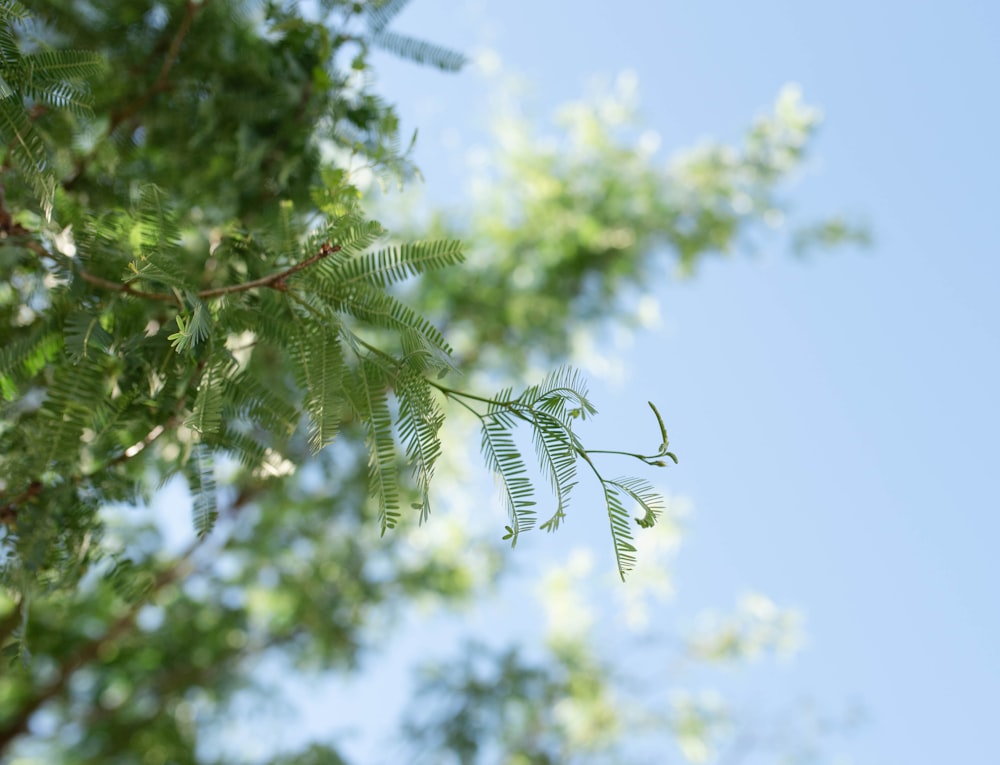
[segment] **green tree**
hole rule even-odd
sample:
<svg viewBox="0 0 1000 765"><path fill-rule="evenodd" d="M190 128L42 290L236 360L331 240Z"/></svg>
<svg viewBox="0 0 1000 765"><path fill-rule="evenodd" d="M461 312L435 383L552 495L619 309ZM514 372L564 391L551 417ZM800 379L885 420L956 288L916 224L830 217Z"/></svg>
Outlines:
<svg viewBox="0 0 1000 765"><path fill-rule="evenodd" d="M665 250L690 271L702 256L733 249L778 202L781 182L799 161L817 117L788 93L773 116L756 123L741 150L713 147L665 171L652 170L621 125L579 107L567 116L573 150L538 151L526 140L497 167L497 191L461 230L444 214L414 238L395 239L371 217L347 167L363 162L384 179L406 181L414 170L400 141L397 116L373 91L368 57L375 46L450 71L462 66L461 55L388 29L404 2L249 3L236 0L116 1L93 5L56 0L31 13L11 0L0 3L0 129L5 147L0 204L1 389L4 415L0 439L0 633L7 656L0 682L0 752L51 762L225 762L205 744L240 690L254 687L259 657L278 654L298 670L353 672L376 641L370 626L398 616L417 598L457 603L478 597L504 561L493 540L466 535L414 549L407 541L430 512L434 472L448 471L449 450L441 435L447 405L475 419L486 464L497 477L511 543L535 524L552 531L566 514L572 486L590 480L607 511L620 575L635 564L635 531L653 527L664 507L648 479L606 477L601 452L582 442L580 423L594 413L582 377L564 364L576 329L629 314L627 301ZM412 741L471 763L500 753L510 761L553 762L619 747L625 717L612 701L612 676L580 636L552 643L553 664L539 666L508 652L492 663L503 682L479 682L472 664L428 676L424 693L476 697L481 715L416 716L406 725ZM196 536L180 553L164 545L161 521L140 512L167 482L190 491ZM648 467L672 465L665 425L653 406L648 450L624 452ZM526 427L552 500L537 497L517 431ZM659 721L681 739L712 716L693 712ZM335 745L316 745L289 761L342 762ZM458 387L459 373L500 386L493 396ZM851 233L835 220L815 230L829 241ZM532 385L520 381L536 362L554 370ZM499 724L492 751L481 742Z"/></svg>

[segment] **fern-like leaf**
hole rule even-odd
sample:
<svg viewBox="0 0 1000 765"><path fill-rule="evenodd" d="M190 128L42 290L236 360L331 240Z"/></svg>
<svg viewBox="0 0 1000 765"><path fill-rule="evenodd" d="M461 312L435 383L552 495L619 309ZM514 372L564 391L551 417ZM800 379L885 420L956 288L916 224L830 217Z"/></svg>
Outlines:
<svg viewBox="0 0 1000 765"><path fill-rule="evenodd" d="M185 422L187 426L199 433L211 435L218 432L222 421L222 412L225 400L223 395L228 363L217 361L206 365L199 381L195 401L190 415Z"/></svg>
<svg viewBox="0 0 1000 765"><path fill-rule="evenodd" d="M47 363L52 360L63 345L64 337L62 333L54 331L47 324L42 324L26 335L0 349L0 378L11 378L11 383L23 376L30 376L36 373Z"/></svg>
<svg viewBox="0 0 1000 765"><path fill-rule="evenodd" d="M212 326L211 315L203 302L194 297L195 303L193 311L185 317L179 314L176 318L178 331L168 336L174 348L179 354L189 348L194 348L210 336Z"/></svg>
<svg viewBox="0 0 1000 765"><path fill-rule="evenodd" d="M74 240L77 252L76 258L86 267L92 268L95 263L106 268L110 255L121 262L123 270L129 256L127 252L123 252L123 243L127 241L132 222L131 216L125 210L109 210L87 218L79 228L74 228Z"/></svg>
<svg viewBox="0 0 1000 765"><path fill-rule="evenodd" d="M53 378L46 391L47 398L42 407L42 415L49 420L45 442L37 444L38 451L46 455L46 461L52 463L70 462L78 458L83 431L92 427L106 404L105 380L101 368L92 361L85 360L78 365L62 364L55 367Z"/></svg>
<svg viewBox="0 0 1000 765"><path fill-rule="evenodd" d="M584 419L595 414L597 410L589 400L587 383L583 375L576 369L569 367L562 367L546 375L542 382L525 390L518 399L519 403L533 409L537 409L545 412L559 420L566 428L570 428L574 419Z"/></svg>
<svg viewBox="0 0 1000 765"><path fill-rule="evenodd" d="M154 184L146 184L141 189L138 203L134 212L135 221L132 233L135 255L129 266L129 277L141 276L184 291L195 291L188 285L189 277L177 264L184 261L180 254L181 233L175 215L168 202L165 192Z"/></svg>
<svg viewBox="0 0 1000 765"><path fill-rule="evenodd" d="M396 525L399 517L399 494L396 469L396 453L392 430L392 420L388 404L385 373L377 364L368 359L363 359L354 373L348 376L349 383L346 388L351 405L365 426L369 453L369 490L378 500L378 519L382 533Z"/></svg>
<svg viewBox="0 0 1000 765"><path fill-rule="evenodd" d="M385 248L358 258L347 260L337 269L336 278L339 283L345 285L360 281L382 287L428 271L460 263L463 259L461 242L454 240L440 240L429 242L412 242Z"/></svg>
<svg viewBox="0 0 1000 765"><path fill-rule="evenodd" d="M34 92L29 92L33 100L52 109L64 110L78 116L90 116L92 113L89 90L73 83L59 83Z"/></svg>
<svg viewBox="0 0 1000 765"><path fill-rule="evenodd" d="M623 490L618 482L601 479L602 487L610 524L611 533L618 571L623 581L629 571L633 569L636 561L635 555L636 551L629 522L630 516L622 501Z"/></svg>
<svg viewBox="0 0 1000 765"><path fill-rule="evenodd" d="M199 537L203 537L211 531L218 517L216 484L214 473L214 459L212 451L205 444L199 443L194 446L186 471L193 502L193 520L195 531Z"/></svg>
<svg viewBox="0 0 1000 765"><path fill-rule="evenodd" d="M58 84L76 80L84 80L101 72L103 60L96 53L71 50L46 50L22 56L21 63L26 72L26 82L31 87Z"/></svg>
<svg viewBox="0 0 1000 765"><path fill-rule="evenodd" d="M14 94L0 99L0 141L8 147L9 157L44 205L49 205L55 192L55 181L49 170L43 143L32 127L29 117L18 95Z"/></svg>
<svg viewBox="0 0 1000 765"><path fill-rule="evenodd" d="M376 33L381 32L400 11L408 4L409 0L376 0L366 5L365 10L369 20L369 25L372 31Z"/></svg>
<svg viewBox="0 0 1000 765"><path fill-rule="evenodd" d="M77 363L87 358L90 351L95 350L105 352L112 342L112 336L102 327L99 317L82 311L73 314L69 317L65 325L65 346L73 363Z"/></svg>
<svg viewBox="0 0 1000 765"><path fill-rule="evenodd" d="M300 410L274 390L263 385L252 374L241 374L226 381L225 388L226 407L223 414L225 420L241 420L253 422L270 433L289 437L298 424Z"/></svg>
<svg viewBox="0 0 1000 765"><path fill-rule="evenodd" d="M459 71L466 62L466 58L463 54L448 48L397 33L382 31L372 37L372 41L375 45L406 59L419 63L427 63L445 71Z"/></svg>
<svg viewBox="0 0 1000 765"><path fill-rule="evenodd" d="M318 330L310 332L301 332L294 336L291 347L296 379L306 392L304 405L310 419L309 437L310 445L315 453L331 442L338 434L343 417L344 390L342 382L345 372L343 353L336 335Z"/></svg>
<svg viewBox="0 0 1000 765"><path fill-rule="evenodd" d="M398 427L400 438L413 467L422 496L420 511L420 520L425 521L430 512L429 497L429 488L433 475L436 462L442 452L438 432L444 420L443 414L432 396L430 386L423 377L405 367L396 391L400 403Z"/></svg>
<svg viewBox="0 0 1000 765"><path fill-rule="evenodd" d="M356 284L346 291L332 291L319 284L310 286L312 291L322 297L338 311L351 316L370 325L402 333L408 331L417 331L433 346L449 356L453 352L441 332L426 319L385 291L365 284Z"/></svg>
<svg viewBox="0 0 1000 765"><path fill-rule="evenodd" d="M483 418L481 428L481 448L484 460L497 479L501 496L511 521L510 536L514 546L520 533L529 530L535 523L535 502L533 498L533 491L522 456L513 439L513 420L497 412Z"/></svg>
<svg viewBox="0 0 1000 765"><path fill-rule="evenodd" d="M8 25L15 21L26 19L29 14L27 8L17 0L0 0L0 24ZM8 51L3 51L4 55L9 55Z"/></svg>
<svg viewBox="0 0 1000 765"><path fill-rule="evenodd" d="M255 469L265 462L268 454L268 448L260 443L250 435L234 429L224 424L213 441L217 448L224 450L235 456L243 466L249 469Z"/></svg>
<svg viewBox="0 0 1000 765"><path fill-rule="evenodd" d="M572 435L559 420L543 412L535 413L533 424L533 445L542 471L548 480L557 500L557 509L553 516L541 526L546 531L554 531L565 516L570 493L576 483L577 456Z"/></svg>
<svg viewBox="0 0 1000 765"><path fill-rule="evenodd" d="M268 240L272 244L272 248L276 255L293 261L297 259L301 252L299 245L300 227L297 222L293 203L288 200L283 200L280 205L277 223L269 233Z"/></svg>
<svg viewBox="0 0 1000 765"><path fill-rule="evenodd" d="M457 370L446 354L430 342L419 331L408 329L400 332L400 343L406 365L412 369L427 373L435 374L439 379L449 373Z"/></svg>
<svg viewBox="0 0 1000 765"><path fill-rule="evenodd" d="M15 0L0 0L0 61L3 65L4 73L10 75L9 70L21 59L21 52L14 34L13 24L28 17L28 11L23 5ZM8 85L4 97L12 91Z"/></svg>
<svg viewBox="0 0 1000 765"><path fill-rule="evenodd" d="M352 215L339 222L330 229L327 238L331 243L340 247L340 253L343 258L357 257L366 250L380 237L384 236L385 230L379 222L373 220L363 221ZM344 223L352 223L347 228Z"/></svg>
<svg viewBox="0 0 1000 765"><path fill-rule="evenodd" d="M650 528L655 525L665 508L662 497L645 478L623 477L608 481L633 499L643 511L643 516L634 519L641 528Z"/></svg>

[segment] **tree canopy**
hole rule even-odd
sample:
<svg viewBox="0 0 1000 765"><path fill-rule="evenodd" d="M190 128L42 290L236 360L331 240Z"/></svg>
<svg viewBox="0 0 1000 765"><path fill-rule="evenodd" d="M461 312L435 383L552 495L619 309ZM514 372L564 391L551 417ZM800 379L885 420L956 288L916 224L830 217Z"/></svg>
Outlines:
<svg viewBox="0 0 1000 765"><path fill-rule="evenodd" d="M51 2L31 11L7 0L0 4L0 135L6 148L0 181L0 394L0 635L7 657L0 683L0 748L53 762L211 762L205 729L252 680L255 658L278 651L295 666L351 671L373 639L366 627L421 596L456 602L471 597L502 561L493 542L473 539L414 555L392 528L427 521L449 448L440 435L447 414L469 412L477 424L485 467L496 476L510 544L534 526L554 531L566 516L573 488L585 481L606 512L620 576L635 565L635 536L654 526L665 508L650 478L606 475L605 454L630 456L641 471L675 464L664 420L651 402L649 434L641 447L595 448L585 442L583 423L596 413L582 374L565 365L578 329L635 314L627 304L665 253L690 272L703 256L734 250L780 202L781 183L795 171L819 116L789 90L739 147L707 147L661 170L627 133L628 103L575 106L565 114L567 142L552 150L522 136L496 166L489 197L479 200L470 226L444 213L415 236L394 236L374 218L350 171L361 164L388 181L408 182L414 173L394 109L376 95L369 60L375 47L452 72L464 63L461 54L390 30L403 2L322 0L311 5L233 0ZM495 744L525 762L563 762L571 754L610 747L620 725L596 658L567 642L554 675L510 654L498 657L502 682L481 683L474 665L428 680L424 692L478 699L474 715L416 716L407 727L412 740L468 763L490 756L482 732L521 698L526 706ZM195 536L187 550L168 550L156 519L123 509L148 506L164 485L182 480L191 494ZM542 714L550 700L574 697L594 722L589 738ZM290 762L343 762L334 746L317 745ZM852 234L842 223L828 220L810 234L829 242ZM495 394L467 387L478 372L497 382ZM58 722L49 734L27 735L40 714ZM522 379L539 362L551 371L533 382Z"/></svg>

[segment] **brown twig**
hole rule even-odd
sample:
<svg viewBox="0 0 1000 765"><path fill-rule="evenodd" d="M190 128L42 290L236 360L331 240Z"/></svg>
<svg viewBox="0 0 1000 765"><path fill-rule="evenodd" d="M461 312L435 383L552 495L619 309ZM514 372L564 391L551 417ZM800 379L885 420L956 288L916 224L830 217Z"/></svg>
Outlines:
<svg viewBox="0 0 1000 765"><path fill-rule="evenodd" d="M174 295L168 295L164 293L155 293L135 289L128 283L115 282L87 272L82 266L77 265L76 270L84 281L103 288L145 299L165 302L180 303L179 299ZM34 252L41 257L56 262L72 262L70 258L57 256L52 253L41 244L29 238L18 244ZM10 232L21 235L30 235L31 232L15 225L18 230Z"/></svg>
<svg viewBox="0 0 1000 765"><path fill-rule="evenodd" d="M249 282L201 291L197 293L199 298L205 299L247 290L259 287L269 287L281 291L287 291L287 278L323 259L333 253L340 251L341 247L327 242L322 244L317 252L308 258L280 272Z"/></svg>
<svg viewBox="0 0 1000 765"><path fill-rule="evenodd" d="M116 110L112 111L107 128L104 132L104 138L109 138L117 128L136 117L139 112L146 107L156 94L166 89L169 76L178 58L183 43L188 34L197 13L209 0L188 0L185 6L184 15L179 26L172 39L157 76L153 83L140 97ZM95 148L78 160L71 175L63 181L64 188L68 189L78 181L97 152L96 144Z"/></svg>
<svg viewBox="0 0 1000 765"><path fill-rule="evenodd" d="M128 447L123 452L89 473L76 474L67 479L75 484L93 478L114 466L124 463L138 455L166 432L174 428L180 421L179 413L183 409L187 396L187 392L175 403L174 412L164 422L153 427L145 436ZM5 505L0 506L0 524L13 528L16 523L21 506L27 501L41 493L44 488L42 481L34 480L26 490ZM206 364L203 359L197 364L184 390L189 391L197 384Z"/></svg>
<svg viewBox="0 0 1000 765"><path fill-rule="evenodd" d="M209 299L262 287L268 287L281 291L287 291L287 278L342 249L339 245L333 245L327 242L322 244L317 252L306 259L279 272L247 282L202 290L194 294L201 299ZM180 300L176 295L139 290L131 286L131 283L119 283L90 273L77 263L73 263L75 270L84 281L99 287L143 299L180 304ZM55 262L68 262L69 258L56 256L39 243L29 239L21 244L40 256ZM16 233L31 233L26 231L20 231Z"/></svg>
<svg viewBox="0 0 1000 765"><path fill-rule="evenodd" d="M10 527L15 523L21 506L39 494L44 486L41 482L36 480L29 484L28 488L15 497L8 503L0 507L0 525L6 525Z"/></svg>
<svg viewBox="0 0 1000 765"><path fill-rule="evenodd" d="M194 18L197 12L205 3L194 0L188 0L185 7L185 15L171 43L163 63L149 95L144 103L148 102L148 98L165 87L168 76L178 57L182 43L189 31Z"/></svg>
<svg viewBox="0 0 1000 765"><path fill-rule="evenodd" d="M157 293L140 290L133 288L130 283L121 283L108 280L90 273L81 267L77 270L83 280L89 283L103 288L120 292L136 297L144 299L165 302L179 303L178 298L174 295L170 295L163 293Z"/></svg>

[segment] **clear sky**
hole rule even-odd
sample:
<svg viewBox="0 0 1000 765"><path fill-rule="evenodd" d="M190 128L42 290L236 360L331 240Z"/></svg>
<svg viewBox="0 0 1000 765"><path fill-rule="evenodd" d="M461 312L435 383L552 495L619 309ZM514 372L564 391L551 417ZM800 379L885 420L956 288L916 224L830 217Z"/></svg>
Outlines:
<svg viewBox="0 0 1000 765"><path fill-rule="evenodd" d="M776 704L805 693L828 707L862 699L872 719L844 748L858 764L995 762L994 728L1000 704L1000 568L997 564L1000 406L1000 279L998 107L1000 4L988 2L721 2L459 2L414 0L393 27L467 51L495 50L506 70L531 82L536 114L581 95L592 78L631 69L638 75L643 114L670 152L705 137L734 138L792 80L826 116L808 176L791 194L797 214L858 213L870 222L876 238L872 250L825 255L803 262L783 252L707 264L693 280L656 285L664 317L663 328L641 335L630 349L615 349L629 369L624 383L594 386L607 431L593 434L596 441L648 427L645 399L660 403L682 464L670 474L670 490L691 497L696 510L676 569L680 603L730 605L737 594L752 588L806 612L809 643L792 670L760 675L757 695ZM405 125L421 127L417 158L433 202L461 201L465 150L485 140L489 89L474 71L454 77L379 58L380 90L399 106Z"/></svg>

